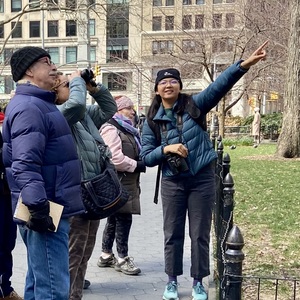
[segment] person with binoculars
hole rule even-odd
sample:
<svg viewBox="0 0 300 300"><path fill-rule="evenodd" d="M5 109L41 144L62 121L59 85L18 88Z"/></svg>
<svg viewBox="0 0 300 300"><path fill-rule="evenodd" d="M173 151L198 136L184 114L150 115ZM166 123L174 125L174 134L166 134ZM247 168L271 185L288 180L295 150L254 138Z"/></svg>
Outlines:
<svg viewBox="0 0 300 300"><path fill-rule="evenodd" d="M225 95L242 76L247 72L250 67L266 57L266 52L264 48L268 42L264 42L248 59L236 62L219 75L217 79L201 92L192 96L182 93L183 84L178 70L171 68L158 71L155 83L155 96L149 109L142 133L142 147L141 156L146 166L151 167L160 165L162 170L161 191L163 214L163 226L165 242L165 271L168 276L168 280L163 295L164 300L178 299L177 282L177 276L183 275L183 253L186 215L188 212L189 232L191 243L191 265L190 274L193 279L192 290L192 300L207 300L207 293L203 286L202 279L209 275L209 245L213 206L216 192L215 181L215 161L217 156L205 128L205 116ZM198 117L195 116L198 111Z"/></svg>
<svg viewBox="0 0 300 300"><path fill-rule="evenodd" d="M100 127L114 115L117 110L116 102L109 91L104 85L95 83L93 72L89 69L85 69L81 71L77 70L68 76L58 72L56 84L53 88L57 95L56 102L58 108L66 119L71 129L72 135L77 147L78 155L81 161L81 180L88 180L101 173L101 154L99 145L104 145L104 142L99 133ZM69 248L70 291L70 295L69 300L77 300L82 299L83 289L86 282L85 277L88 261L92 254L95 244L97 231L99 226L99 220L90 220L83 214L72 217L70 221ZM87 90L95 100L96 104L86 105Z"/></svg>

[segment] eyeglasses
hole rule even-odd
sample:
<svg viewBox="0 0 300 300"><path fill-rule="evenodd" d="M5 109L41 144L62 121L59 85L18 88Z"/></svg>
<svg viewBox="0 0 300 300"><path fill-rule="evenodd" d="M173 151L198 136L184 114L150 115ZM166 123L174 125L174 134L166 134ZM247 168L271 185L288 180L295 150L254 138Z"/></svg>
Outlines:
<svg viewBox="0 0 300 300"><path fill-rule="evenodd" d="M167 84L174 85L179 84L179 81L175 79L171 79L173 80L163 80L158 83L158 85L163 86L169 85Z"/></svg>
<svg viewBox="0 0 300 300"><path fill-rule="evenodd" d="M56 64L54 63L47 57L44 57L36 61L39 62L49 65L48 66L54 65L52 64Z"/></svg>

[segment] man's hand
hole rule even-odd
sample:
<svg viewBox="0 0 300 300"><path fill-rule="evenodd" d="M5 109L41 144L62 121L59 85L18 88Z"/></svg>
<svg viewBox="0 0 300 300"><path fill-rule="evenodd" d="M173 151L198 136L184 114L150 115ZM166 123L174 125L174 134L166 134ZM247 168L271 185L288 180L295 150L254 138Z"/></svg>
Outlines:
<svg viewBox="0 0 300 300"><path fill-rule="evenodd" d="M56 227L53 223L52 217L48 215L50 211L49 201L46 201L43 205L36 207L32 208L29 208L30 216L30 218L26 225L29 229L42 233L49 231L47 230L54 231L55 231Z"/></svg>

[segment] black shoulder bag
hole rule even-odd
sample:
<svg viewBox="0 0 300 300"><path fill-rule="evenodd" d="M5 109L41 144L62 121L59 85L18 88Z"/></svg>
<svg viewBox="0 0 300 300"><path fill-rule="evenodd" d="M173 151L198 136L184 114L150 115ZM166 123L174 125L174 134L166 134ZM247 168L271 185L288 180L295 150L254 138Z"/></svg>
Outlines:
<svg viewBox="0 0 300 300"><path fill-rule="evenodd" d="M86 180L81 182L82 192L82 198L86 211L84 217L91 220L102 219L107 217L117 212L121 207L125 205L129 198L129 194L122 186L114 166L109 160L110 159L106 158L104 167L102 173L96 176L90 180Z"/></svg>
<svg viewBox="0 0 300 300"><path fill-rule="evenodd" d="M99 159L101 166L101 173L90 180L85 180L81 182L82 200L86 210L84 217L91 220L97 220L105 218L117 212L121 207L125 205L129 198L129 194L123 187L118 177L115 167L107 155L107 146L96 141L98 143L98 147L100 151L100 155ZM81 123L87 132L90 132L85 124ZM78 144L77 135L73 133L74 138ZM79 156L81 156L79 152Z"/></svg>

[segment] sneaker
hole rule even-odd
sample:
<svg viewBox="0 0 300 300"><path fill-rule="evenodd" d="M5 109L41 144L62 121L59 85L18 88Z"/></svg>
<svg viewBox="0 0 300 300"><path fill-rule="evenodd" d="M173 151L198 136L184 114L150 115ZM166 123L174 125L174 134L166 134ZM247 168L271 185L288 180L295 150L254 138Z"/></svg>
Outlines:
<svg viewBox="0 0 300 300"><path fill-rule="evenodd" d="M203 285L199 282L198 282L196 286L193 286L192 295L192 300L207 300L208 298L207 294L204 289Z"/></svg>
<svg viewBox="0 0 300 300"><path fill-rule="evenodd" d="M18 295L15 291L12 291L9 295L1 299L12 300L23 300L23 298Z"/></svg>
<svg viewBox="0 0 300 300"><path fill-rule="evenodd" d="M115 264L115 270L119 272L121 272L127 275L137 275L142 272L141 271L140 269L136 267L133 261L133 258L126 256L128 257L125 257L123 262Z"/></svg>
<svg viewBox="0 0 300 300"><path fill-rule="evenodd" d="M91 284L91 282L90 281L85 279L84 282L84 283L83 289L85 289L83 290L88 289Z"/></svg>
<svg viewBox="0 0 300 300"><path fill-rule="evenodd" d="M115 265L117 261L113 253L107 258L105 258L105 259L100 256L100 257L97 263L98 267L102 268L103 267L110 267L114 268Z"/></svg>
<svg viewBox="0 0 300 300"><path fill-rule="evenodd" d="M179 300L178 295L177 286L177 282L173 281L171 282L170 282L166 285L165 290L163 295L163 299L166 300Z"/></svg>

